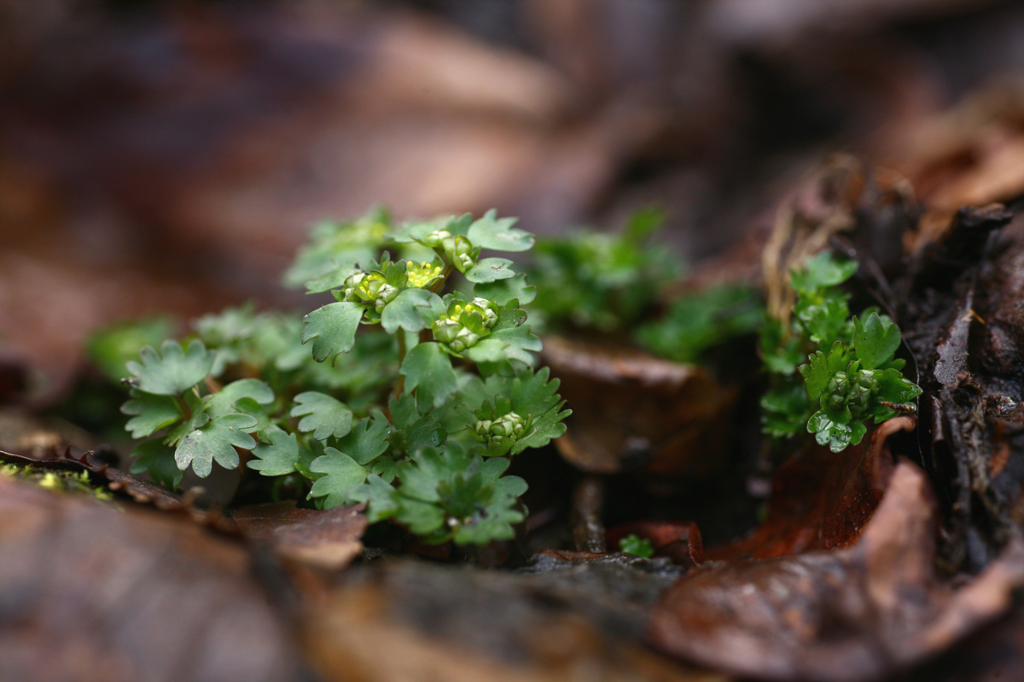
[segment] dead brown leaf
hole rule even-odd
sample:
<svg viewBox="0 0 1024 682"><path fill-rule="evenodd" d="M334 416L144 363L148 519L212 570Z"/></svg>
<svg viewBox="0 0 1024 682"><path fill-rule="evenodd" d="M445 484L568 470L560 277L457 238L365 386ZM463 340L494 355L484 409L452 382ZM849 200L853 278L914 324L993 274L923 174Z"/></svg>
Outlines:
<svg viewBox="0 0 1024 682"><path fill-rule="evenodd" d="M567 434L555 443L563 457L585 472L604 473L642 469L654 473L700 476L715 472L726 461L719 455L724 443L724 427L735 397L735 390L718 384L707 371L694 365L682 365L618 347L601 346L555 337L545 338L544 361L561 381L560 394L574 407Z"/></svg>
<svg viewBox="0 0 1024 682"><path fill-rule="evenodd" d="M871 437L836 454L810 440L802 450L781 465L773 476L773 489L766 521L749 536L731 544L706 549L706 559L733 561L744 559L777 557L815 550L848 547L856 541L884 494L892 466L892 457L886 443L887 437L900 430L913 430L917 420L907 415L886 422L872 431Z"/></svg>
<svg viewBox="0 0 1024 682"><path fill-rule="evenodd" d="M651 639L660 647L686 659L723 670L769 679L833 681L878 679L935 655L1007 611L1014 591L1024 580L1024 547L1014 546L967 586L957 590L939 580L934 569L937 513L928 480L916 466L906 462L897 465L882 503L855 546L845 550L752 562L710 566L688 574L665 594L652 619Z"/></svg>
<svg viewBox="0 0 1024 682"><path fill-rule="evenodd" d="M360 539L369 522L362 513L363 505L346 505L327 510L298 509L293 501L246 506L235 511L234 518L243 534L253 540L265 542L279 555L317 567L332 570L343 568L362 552L363 547Z"/></svg>
<svg viewBox="0 0 1024 682"><path fill-rule="evenodd" d="M215 535L194 523L153 511L123 508L69 495L61 495L5 477L0 477L0 674L1 679L48 682L53 680L164 681L281 680L297 676L303 668L277 614L268 605L266 595L250 573L250 557L241 544Z"/></svg>
<svg viewBox="0 0 1024 682"><path fill-rule="evenodd" d="M460 567L397 560L365 566L352 582L334 593L313 616L306 630L307 649L324 679L357 682L401 680L416 682L443 680L451 682L727 682L728 677L676 664L648 650L641 643L646 596L657 594L679 569L659 575L657 571L630 568L631 563L650 563L575 552L569 560L551 553L543 558L546 563L525 575L475 571Z"/></svg>

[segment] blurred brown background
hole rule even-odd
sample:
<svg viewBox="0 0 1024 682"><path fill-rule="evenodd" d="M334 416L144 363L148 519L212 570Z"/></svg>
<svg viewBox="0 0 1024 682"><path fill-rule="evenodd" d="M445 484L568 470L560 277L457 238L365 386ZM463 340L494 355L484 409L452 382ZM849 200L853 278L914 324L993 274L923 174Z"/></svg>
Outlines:
<svg viewBox="0 0 1024 682"><path fill-rule="evenodd" d="M57 384L79 363L81 341L91 328L129 316L167 311L187 316L253 297L265 304L301 306L302 296L279 288L279 276L313 220L358 215L374 204L390 205L398 218L497 208L540 234L587 222L614 230L633 209L654 203L668 209L667 239L692 263L725 250L749 230L768 224L778 199L833 151L849 151L897 168L935 144L936 115L967 97L1022 111L1016 78L1024 74L1024 5L1018 1L966 0L495 0L152 2L123 0L0 0L0 352L29 361Z"/></svg>

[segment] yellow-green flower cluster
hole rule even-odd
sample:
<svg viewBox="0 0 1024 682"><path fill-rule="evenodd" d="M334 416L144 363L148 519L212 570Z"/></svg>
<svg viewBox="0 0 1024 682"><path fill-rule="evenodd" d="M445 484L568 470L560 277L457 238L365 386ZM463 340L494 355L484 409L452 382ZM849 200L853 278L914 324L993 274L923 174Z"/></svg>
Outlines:
<svg viewBox="0 0 1024 682"><path fill-rule="evenodd" d="M398 296L399 289L387 283L383 275L377 272L366 273L358 272L349 276L344 282L344 300L349 302L372 303L376 312L381 313L384 307Z"/></svg>
<svg viewBox="0 0 1024 682"><path fill-rule="evenodd" d="M488 331L497 323L497 316L490 301L482 298L476 298L470 303L457 303L450 308L448 313L432 323L432 329L435 340L448 345L451 350L458 353L472 347L491 332Z"/></svg>
<svg viewBox="0 0 1024 682"><path fill-rule="evenodd" d="M517 438L524 432L526 424L524 418L515 412L510 412L494 420L484 419L478 420L474 428L476 435L482 439L489 441L505 438Z"/></svg>
<svg viewBox="0 0 1024 682"><path fill-rule="evenodd" d="M426 288L441 276L443 271L441 265L433 264L429 262L423 262L417 263L410 260L407 264L407 282L408 286L418 288Z"/></svg>

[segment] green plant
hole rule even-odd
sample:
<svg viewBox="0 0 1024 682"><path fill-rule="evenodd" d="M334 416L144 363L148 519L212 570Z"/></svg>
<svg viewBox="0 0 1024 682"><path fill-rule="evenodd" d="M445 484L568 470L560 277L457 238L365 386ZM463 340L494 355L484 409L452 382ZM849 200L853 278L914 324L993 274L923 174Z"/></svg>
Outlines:
<svg viewBox="0 0 1024 682"><path fill-rule="evenodd" d="M752 334L761 327L764 317L763 306L756 291L744 285L715 286L699 292L685 294L675 299L661 318L637 326L635 338L639 344L654 354L682 363L697 363L707 350L734 338Z"/></svg>
<svg viewBox="0 0 1024 682"><path fill-rule="evenodd" d="M383 213L348 231L336 225L319 228L312 246L302 251L289 277L307 276L310 293L330 292L334 300L301 318L242 307L197 320L195 337L184 347L175 339L141 350L141 362L128 362L131 399L122 406L133 438L148 438L134 447L132 471L177 488L189 466L200 478L210 475L214 464L229 469L244 466L272 480L271 496L298 486L321 508L365 501L371 521L391 518L429 542L481 543L513 537L512 525L524 519L518 497L527 489L523 479L503 475L512 456L563 435L566 410L546 369L532 369L541 341L532 333L521 306L532 301L535 291L505 258L482 257L482 251L523 252L533 247L533 237L491 211L478 220L465 216L408 225L387 238L399 252L429 254L426 259L394 261L386 250L374 263L364 258L371 243L379 243L391 227ZM467 282L465 291L444 292L457 273Z"/></svg>
<svg viewBox="0 0 1024 682"><path fill-rule="evenodd" d="M657 308L664 289L678 278L682 270L679 260L663 245L650 245L650 238L660 227L663 217L661 211L646 209L634 214L620 235L583 230L578 230L565 236L543 237L538 240L529 279L538 285L538 294L530 309L538 313L546 328L568 326L610 333L629 331Z"/></svg>
<svg viewBox="0 0 1024 682"><path fill-rule="evenodd" d="M653 557L654 551L651 542L647 539L642 539L635 534L630 534L619 540L619 550L624 553L647 559Z"/></svg>
<svg viewBox="0 0 1024 682"><path fill-rule="evenodd" d="M877 423L915 409L912 402L922 390L901 374L905 361L894 357L901 340L899 329L890 318L873 308L851 318L848 304L849 296L838 287L858 269L855 262L835 258L827 251L806 260L803 269L791 271L790 285L796 294L792 320L769 318L761 331L761 351L763 362L773 381L772 389L762 398L764 432L776 438L796 435L804 430L815 435L816 441L836 452L861 441L867 430L865 422L870 419Z"/></svg>
<svg viewBox="0 0 1024 682"><path fill-rule="evenodd" d="M656 355L680 362L698 362L708 349L735 337L753 333L761 324L764 309L756 292L748 286L720 286L674 297L664 312L660 312L672 286L684 270L681 260L662 244L650 244L650 238L660 228L663 216L659 210L645 209L634 214L620 235L580 230L565 236L545 237L538 240L534 263L530 271L531 281L538 283L538 295L529 310L538 314L547 330L595 329L605 334L631 336L634 343Z"/></svg>
<svg viewBox="0 0 1024 682"><path fill-rule="evenodd" d="M147 345L156 345L173 334L174 326L170 318L156 317L123 322L112 325L90 335L86 342L86 353L91 361L107 379L117 382L129 376L126 367L126 363L138 356L141 348Z"/></svg>

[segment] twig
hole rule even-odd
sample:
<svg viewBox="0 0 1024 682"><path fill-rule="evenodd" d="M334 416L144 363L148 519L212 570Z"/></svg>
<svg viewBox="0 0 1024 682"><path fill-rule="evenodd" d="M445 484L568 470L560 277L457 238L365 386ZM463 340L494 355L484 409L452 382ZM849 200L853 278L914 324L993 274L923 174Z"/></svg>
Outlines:
<svg viewBox="0 0 1024 682"><path fill-rule="evenodd" d="M575 549L579 551L600 552L607 552L605 530L601 522L605 482L603 478L595 475L587 475L580 481L574 493L571 525Z"/></svg>

